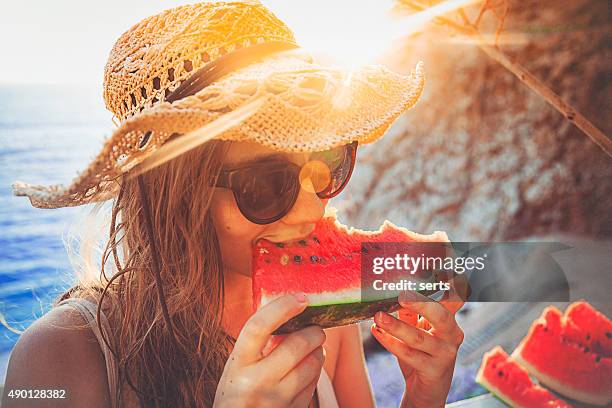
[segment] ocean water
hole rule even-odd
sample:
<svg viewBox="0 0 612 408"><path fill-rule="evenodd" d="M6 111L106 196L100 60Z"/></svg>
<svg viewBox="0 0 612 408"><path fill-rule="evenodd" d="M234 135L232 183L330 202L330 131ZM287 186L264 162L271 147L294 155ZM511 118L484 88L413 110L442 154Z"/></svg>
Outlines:
<svg viewBox="0 0 612 408"><path fill-rule="evenodd" d="M84 210L75 208L51 210L33 208L26 197L16 197L12 195L11 184L17 180L33 183L55 184L69 182L96 152L105 136L111 133L114 126L110 120L110 115L104 109L100 90L74 86L27 86L5 85L0 88L0 315L13 330L22 331L48 310L54 298L75 280L62 240L63 236L77 215ZM0 354L6 355L12 348L19 335L0 323Z"/></svg>

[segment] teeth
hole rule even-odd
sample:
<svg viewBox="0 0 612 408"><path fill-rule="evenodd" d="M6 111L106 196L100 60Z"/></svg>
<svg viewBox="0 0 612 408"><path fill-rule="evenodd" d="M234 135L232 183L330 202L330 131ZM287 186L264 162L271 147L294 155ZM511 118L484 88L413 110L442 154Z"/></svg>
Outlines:
<svg viewBox="0 0 612 408"><path fill-rule="evenodd" d="M288 264L289 260L289 256L287 254L283 254L280 259L280 262L283 266Z"/></svg>

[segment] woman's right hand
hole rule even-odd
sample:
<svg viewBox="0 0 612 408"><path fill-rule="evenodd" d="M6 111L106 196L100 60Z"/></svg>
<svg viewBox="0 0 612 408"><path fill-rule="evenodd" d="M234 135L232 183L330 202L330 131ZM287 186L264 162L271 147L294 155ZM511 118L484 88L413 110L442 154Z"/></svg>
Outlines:
<svg viewBox="0 0 612 408"><path fill-rule="evenodd" d="M247 407L307 407L313 395L324 361L323 343L325 342L325 332L318 326L310 326L286 335L282 342L267 355L263 353L271 338L272 332L288 320L302 312L308 306L305 294L283 296L263 306L252 315L242 329L225 366L216 391L214 407L219 408L230 407L234 408Z"/></svg>

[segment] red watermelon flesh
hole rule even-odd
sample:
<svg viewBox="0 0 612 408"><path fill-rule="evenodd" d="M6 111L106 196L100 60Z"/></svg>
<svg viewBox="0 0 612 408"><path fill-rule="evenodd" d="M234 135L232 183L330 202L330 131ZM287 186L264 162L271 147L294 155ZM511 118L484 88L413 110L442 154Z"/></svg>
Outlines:
<svg viewBox="0 0 612 408"><path fill-rule="evenodd" d="M547 307L540 318L534 322L528 334L513 353L513 357L523 365L542 383L563 395L581 402L597 405L606 405L612 401L612 358L604 352L609 343L601 342L611 327L610 321L591 307L587 307L583 304L569 306L564 317L557 308L551 306Z"/></svg>
<svg viewBox="0 0 612 408"><path fill-rule="evenodd" d="M338 222L333 209L318 222L310 235L302 239L290 242L277 243L262 239L256 242L253 249L253 304L256 309L276 298L288 293L304 292L309 300L309 307L301 314L295 317L278 329L276 333L287 333L312 324L317 324L323 327L331 327L352 323L372 317L379 309L391 312L400 308L396 298L361 299L362 278L361 269L362 242L384 243L401 242L449 242L445 232L436 232L431 235L421 235L385 221L378 231L365 231L345 226ZM387 274L385 281L390 278Z"/></svg>
<svg viewBox="0 0 612 408"><path fill-rule="evenodd" d="M571 304L565 311L565 333L567 338L574 342L579 342L589 349L602 356L607 357L612 357L612 322L602 313L597 310L586 301L579 301Z"/></svg>
<svg viewBox="0 0 612 408"><path fill-rule="evenodd" d="M558 398L549 391L533 382L526 369L513 360L501 347L497 346L484 354L481 366L477 374L476 381L510 406L517 408L571 408L572 405Z"/></svg>

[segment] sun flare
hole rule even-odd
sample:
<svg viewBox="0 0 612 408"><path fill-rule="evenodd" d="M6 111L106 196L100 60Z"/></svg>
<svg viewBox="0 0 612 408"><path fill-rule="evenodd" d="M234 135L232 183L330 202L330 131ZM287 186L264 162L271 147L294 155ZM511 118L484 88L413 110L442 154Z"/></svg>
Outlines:
<svg viewBox="0 0 612 408"><path fill-rule="evenodd" d="M263 0L264 4L268 7L292 28L299 44L316 55L328 58L339 64L354 66L371 63L386 52L394 42L419 30L435 17L479 1L471 0L454 0L444 1L423 11L405 16L399 16L392 13L393 7L397 4L397 0L313 0L300 2L281 0Z"/></svg>

